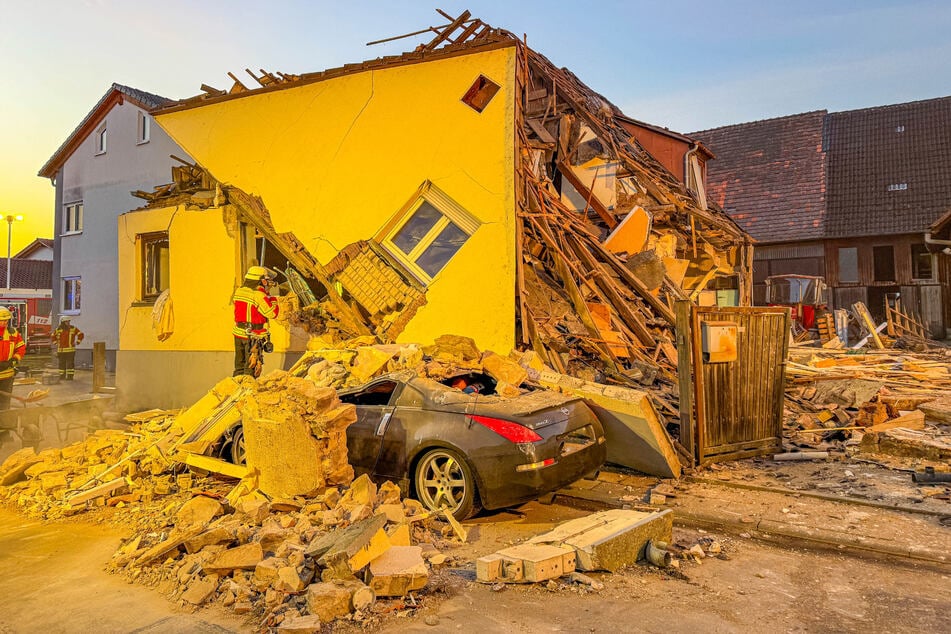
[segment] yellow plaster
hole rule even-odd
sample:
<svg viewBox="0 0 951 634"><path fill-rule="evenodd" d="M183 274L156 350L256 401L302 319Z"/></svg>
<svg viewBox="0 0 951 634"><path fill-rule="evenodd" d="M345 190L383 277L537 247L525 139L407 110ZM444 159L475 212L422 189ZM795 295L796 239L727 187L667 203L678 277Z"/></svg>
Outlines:
<svg viewBox="0 0 951 634"><path fill-rule="evenodd" d="M118 217L119 246L118 255L119 266L120 350L217 351L233 349L233 312L231 300L235 282L236 241L226 232L222 209L212 208L202 211L191 211L179 206L130 212ZM159 342L152 329L152 305L138 302L139 266L137 235L164 230L169 231L169 288L175 319L174 332L167 340ZM272 328L272 338L277 349L286 349L289 337L287 331L275 324Z"/></svg>
<svg viewBox="0 0 951 634"><path fill-rule="evenodd" d="M399 339L427 343L444 333L469 335L482 347L508 351L513 346L515 309L514 96L515 47L509 47L427 62L368 71L159 115L156 121L217 179L262 197L278 232L292 231L320 261L326 263L347 244L375 236L428 178L482 223L479 228L434 280L427 291L428 304L419 310ZM481 114L476 112L460 99L481 73L503 87ZM231 260L213 265L218 275L218 265L234 267Z"/></svg>

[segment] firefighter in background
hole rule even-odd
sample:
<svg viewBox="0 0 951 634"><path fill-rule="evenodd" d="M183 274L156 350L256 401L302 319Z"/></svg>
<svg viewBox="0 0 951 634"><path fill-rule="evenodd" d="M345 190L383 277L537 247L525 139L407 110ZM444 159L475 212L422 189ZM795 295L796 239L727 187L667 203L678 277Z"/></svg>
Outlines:
<svg viewBox="0 0 951 634"><path fill-rule="evenodd" d="M59 326L52 333L51 338L52 344L56 346L60 378L69 381L74 380L76 346L83 340L84 334L76 327L71 325L69 316L61 316Z"/></svg>
<svg viewBox="0 0 951 634"><path fill-rule="evenodd" d="M270 294L269 289L273 283L271 271L261 266L251 266L247 272L243 285L236 290L233 297L235 324L233 330L235 350L234 369L233 376L246 375L259 377L263 366L263 353L273 351L269 336L268 325L269 320L277 317L279 310L277 298Z"/></svg>
<svg viewBox="0 0 951 634"><path fill-rule="evenodd" d="M9 410L16 368L25 354L26 346L20 334L10 323L12 316L11 312L5 307L0 307L0 352L0 411Z"/></svg>

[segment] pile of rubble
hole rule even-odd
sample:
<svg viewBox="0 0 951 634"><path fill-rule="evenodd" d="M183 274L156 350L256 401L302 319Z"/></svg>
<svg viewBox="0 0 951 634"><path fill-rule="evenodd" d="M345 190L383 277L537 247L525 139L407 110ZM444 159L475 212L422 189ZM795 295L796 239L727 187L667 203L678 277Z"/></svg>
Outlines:
<svg viewBox="0 0 951 634"><path fill-rule="evenodd" d="M951 374L948 362L951 350L942 348L919 352L891 350L841 350L791 346L786 369L786 434L792 447L826 450L844 450L848 446L854 446L864 451L916 455L909 445L919 446L921 457L943 460L951 456L951 401Z"/></svg>
<svg viewBox="0 0 951 634"><path fill-rule="evenodd" d="M387 481L378 488L366 475L355 480L347 458L345 428L356 419L353 406L339 403L333 389L319 387L309 380L275 372L259 381L246 377L218 384L221 391L230 382L230 393L213 395L178 415L154 410L129 417L137 421L128 431L102 430L71 446L39 452L27 447L13 454L0 467L0 497L30 516L52 519L87 511L106 518L112 508L113 517L135 531L116 553L109 568L139 582L158 586L164 593L188 607L215 600L239 613L251 613L265 627L281 626L290 631L314 631L335 618L373 619L376 598L403 597L427 586L430 565L448 561L435 547L463 530L448 513L436 517L414 500L401 500L399 487ZM229 465L238 484L186 463L219 468L223 462L204 454L209 443L188 438L231 413L221 402L234 403L243 415L249 466Z"/></svg>

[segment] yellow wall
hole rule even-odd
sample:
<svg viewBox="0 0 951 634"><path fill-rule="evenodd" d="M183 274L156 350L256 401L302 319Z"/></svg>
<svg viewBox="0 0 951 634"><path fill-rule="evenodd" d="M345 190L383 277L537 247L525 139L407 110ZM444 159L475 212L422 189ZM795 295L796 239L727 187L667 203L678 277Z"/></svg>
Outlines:
<svg viewBox="0 0 951 634"><path fill-rule="evenodd" d="M119 345L121 350L216 351L233 350L231 297L234 289L237 251L236 242L228 235L223 219L223 210L214 208L203 211L187 211L182 206L130 212L119 217ZM162 343L158 341L152 329L152 305L137 303L139 276L138 270L136 235L168 229L169 235L169 286L175 321L174 333ZM276 346L287 345L287 332L276 323L272 329Z"/></svg>
<svg viewBox="0 0 951 634"><path fill-rule="evenodd" d="M515 47L354 74L292 88L267 92L157 116L158 123L217 179L262 197L277 231L292 231L320 261L326 263L346 244L375 236L427 178L483 223L434 280L427 292L427 300L399 339L427 343L444 332L472 336L481 347L507 351L514 345L515 296L514 163L514 89ZM460 99L480 73L503 87L481 114L476 112ZM233 277L232 260L220 264L222 276Z"/></svg>

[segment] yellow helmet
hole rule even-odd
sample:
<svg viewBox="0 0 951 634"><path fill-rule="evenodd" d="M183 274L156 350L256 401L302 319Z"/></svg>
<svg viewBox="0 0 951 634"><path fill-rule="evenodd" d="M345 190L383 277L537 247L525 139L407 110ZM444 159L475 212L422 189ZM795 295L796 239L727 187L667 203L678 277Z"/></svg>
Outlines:
<svg viewBox="0 0 951 634"><path fill-rule="evenodd" d="M259 280L269 275L269 271L265 267L256 265L250 267L247 272L245 276L245 280Z"/></svg>
<svg viewBox="0 0 951 634"><path fill-rule="evenodd" d="M0 306L0 321L8 321L12 319L12 314L10 310L6 307Z"/></svg>

